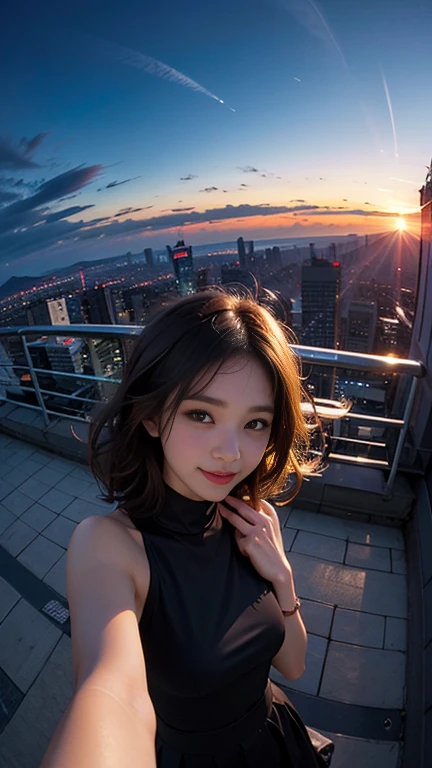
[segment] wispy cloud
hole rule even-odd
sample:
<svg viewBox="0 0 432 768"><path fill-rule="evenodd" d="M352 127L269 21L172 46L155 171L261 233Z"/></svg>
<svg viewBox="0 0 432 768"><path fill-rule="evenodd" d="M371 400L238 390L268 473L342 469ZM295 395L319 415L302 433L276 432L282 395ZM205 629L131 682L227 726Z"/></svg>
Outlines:
<svg viewBox="0 0 432 768"><path fill-rule="evenodd" d="M25 227L30 228L42 220L46 220L44 206L80 189L90 183L102 170L102 165L76 168L59 175L41 184L36 193L25 198L12 203L0 210L0 233Z"/></svg>
<svg viewBox="0 0 432 768"><path fill-rule="evenodd" d="M136 176L138 177L134 177L120 181L114 181L109 183L104 187L102 187L97 190L98 192L102 191L106 189L110 189L130 182L137 179L141 178L141 176Z"/></svg>
<svg viewBox="0 0 432 768"><path fill-rule="evenodd" d="M28 156L28 144L23 144L23 139L17 147L14 147L10 141L0 138L0 168L12 170L33 169L40 167L37 163L33 162Z"/></svg>
<svg viewBox="0 0 432 768"><path fill-rule="evenodd" d="M162 215L140 219L129 218L122 220L116 217L102 217L91 220L72 221L66 218L47 221L47 212L43 210L33 211L32 225L27 227L5 233L0 239L0 261L10 262L30 254L36 255L42 250L61 247L81 241L88 241L106 238L138 237L146 233L177 229L181 227L204 225L210 222L222 222L232 220L278 216L286 218L287 226L297 218L308 216L308 218L358 216L365 217L394 218L396 213L387 211L354 209L306 204L274 206L266 203L254 205L244 203L236 206L230 205L198 211L172 211ZM332 225L326 222L326 228ZM40 227L42 221L47 222Z"/></svg>
<svg viewBox="0 0 432 768"><path fill-rule="evenodd" d="M198 178L198 176L193 174L188 174L188 175L184 177L180 177L180 180L183 181L188 181L192 180L196 178Z"/></svg>
<svg viewBox="0 0 432 768"><path fill-rule="evenodd" d="M210 186L212 187L203 188L205 189L200 190L200 192L210 193L218 190L219 189L215 186Z"/></svg>

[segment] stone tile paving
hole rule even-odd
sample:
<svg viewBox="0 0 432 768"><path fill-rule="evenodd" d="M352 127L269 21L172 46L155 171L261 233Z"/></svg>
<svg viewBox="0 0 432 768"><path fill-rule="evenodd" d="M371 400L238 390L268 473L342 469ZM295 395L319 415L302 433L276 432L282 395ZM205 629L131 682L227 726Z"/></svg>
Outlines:
<svg viewBox="0 0 432 768"><path fill-rule="evenodd" d="M332 739L335 744L335 749L334 756L332 760L331 768L370 768L398 768L399 764L399 744L394 742L388 742L364 740L323 731L322 733Z"/></svg>
<svg viewBox="0 0 432 768"><path fill-rule="evenodd" d="M44 666L62 633L50 622L24 600L20 599L2 622L0 626L0 666L22 692L26 693Z"/></svg>
<svg viewBox="0 0 432 768"><path fill-rule="evenodd" d="M404 541L400 530L321 515L290 507L278 508L285 549L293 567L297 591L302 601L302 616L308 632L307 669L301 679L287 683L298 691L344 702L359 703L376 707L402 707L405 666L407 601ZM0 544L64 597L66 548L76 524L89 515L102 515L114 508L97 499L99 490L88 468L0 434ZM36 768L70 694L62 678L69 675L68 639L55 627L0 579L0 666L26 696L0 738L0 768ZM350 763L351 768L364 765L391 768L397 764L398 744L371 742L337 735L337 755L333 762L334 768ZM43 711L44 723L39 731L27 724L38 719L34 712L49 699L53 702ZM49 678L53 669L62 679L60 692ZM272 668L272 678L286 685L286 681Z"/></svg>
<svg viewBox="0 0 432 768"><path fill-rule="evenodd" d="M0 768L39 768L41 761L59 721L69 702L73 691L73 681L71 660L70 641L64 634L52 650L45 666L33 684L13 717L0 737Z"/></svg>

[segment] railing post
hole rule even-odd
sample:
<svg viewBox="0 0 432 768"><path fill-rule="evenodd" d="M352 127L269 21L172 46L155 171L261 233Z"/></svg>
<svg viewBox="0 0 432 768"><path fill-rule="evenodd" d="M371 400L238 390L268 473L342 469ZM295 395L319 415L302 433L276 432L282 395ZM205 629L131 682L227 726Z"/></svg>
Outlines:
<svg viewBox="0 0 432 768"><path fill-rule="evenodd" d="M26 338L23 333L22 338L24 351L29 369L29 371L34 387L37 400L42 412L43 418L46 426L49 426L50 422L48 413L47 413L45 405L39 385L36 372L34 371L33 366L32 359L28 347Z"/></svg>
<svg viewBox="0 0 432 768"><path fill-rule="evenodd" d="M410 389L405 408L403 419L404 423L399 433L390 473L388 480L384 488L384 493L383 495L385 499L392 499L392 493L401 455L408 429L416 391L418 380L414 375L412 378Z"/></svg>

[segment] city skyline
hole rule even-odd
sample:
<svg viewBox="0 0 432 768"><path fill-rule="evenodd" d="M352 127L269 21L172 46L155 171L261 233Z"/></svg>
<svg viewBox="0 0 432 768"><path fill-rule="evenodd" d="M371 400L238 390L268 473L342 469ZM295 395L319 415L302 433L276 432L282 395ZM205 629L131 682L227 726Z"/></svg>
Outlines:
<svg viewBox="0 0 432 768"><path fill-rule="evenodd" d="M56 267L175 243L179 234L194 245L236 240L239 234L254 240L373 233L395 230L400 225L418 233L419 196L431 150L428 132L432 117L432 108L426 97L431 54L428 45L432 8L421 2L392 4L387 0L350 8L332 0L317 4L311 0L221 1L216 12L193 0L181 11L172 2L144 11L140 4L126 0L119 18L117 6L107 2L102 15L78 2L59 17L50 1L43 8L13 9L3 29L0 59L8 107L0 139L0 285L14 275L39 275Z"/></svg>

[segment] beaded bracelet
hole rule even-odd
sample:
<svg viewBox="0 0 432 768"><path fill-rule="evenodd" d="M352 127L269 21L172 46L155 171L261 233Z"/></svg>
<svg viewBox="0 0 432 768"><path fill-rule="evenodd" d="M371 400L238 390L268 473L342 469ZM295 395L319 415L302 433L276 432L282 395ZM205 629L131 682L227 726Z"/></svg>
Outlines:
<svg viewBox="0 0 432 768"><path fill-rule="evenodd" d="M296 597L295 602L295 606L293 610L285 610L281 609L284 616L285 617L293 615L301 606L301 603L298 597Z"/></svg>

